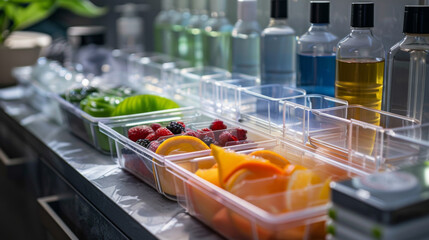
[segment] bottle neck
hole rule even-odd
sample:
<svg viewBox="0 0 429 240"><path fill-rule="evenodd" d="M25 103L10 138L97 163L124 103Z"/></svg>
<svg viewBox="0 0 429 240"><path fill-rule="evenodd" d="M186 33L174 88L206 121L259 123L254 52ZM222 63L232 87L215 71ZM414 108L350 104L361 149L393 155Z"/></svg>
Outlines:
<svg viewBox="0 0 429 240"><path fill-rule="evenodd" d="M269 27L273 27L284 26L288 26L287 19L288 18L271 18L269 24L268 28Z"/></svg>
<svg viewBox="0 0 429 240"><path fill-rule="evenodd" d="M401 42L400 44L401 48L404 48L405 46L409 46L405 48L416 49L423 49L428 50L429 48L429 34L405 34L405 36Z"/></svg>
<svg viewBox="0 0 429 240"><path fill-rule="evenodd" d="M369 35L373 36L372 29L373 28L360 28L352 27L351 30L351 34L354 35Z"/></svg>
<svg viewBox="0 0 429 240"><path fill-rule="evenodd" d="M320 32L324 31L328 31L329 23L321 24L316 24L312 23L310 26L308 31L311 32L316 32L316 31Z"/></svg>

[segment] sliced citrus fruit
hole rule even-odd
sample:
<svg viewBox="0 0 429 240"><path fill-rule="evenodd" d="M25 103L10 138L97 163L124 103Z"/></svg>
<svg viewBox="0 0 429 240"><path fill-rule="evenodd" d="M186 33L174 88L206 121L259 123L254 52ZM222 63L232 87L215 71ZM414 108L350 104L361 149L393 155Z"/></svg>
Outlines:
<svg viewBox="0 0 429 240"><path fill-rule="evenodd" d="M239 178L235 177L231 180L237 181L238 180L250 180L270 177L274 175L283 175L284 171L280 168L268 161L251 160L243 162L230 172L228 176L225 177L225 181L228 182L236 172L241 177Z"/></svg>
<svg viewBox="0 0 429 240"><path fill-rule="evenodd" d="M212 168L208 169L200 169L195 172L196 175L220 187L219 181L218 170L217 168Z"/></svg>
<svg viewBox="0 0 429 240"><path fill-rule="evenodd" d="M259 157L265 159L278 166L281 168L284 168L290 162L280 155L272 151L266 150L261 150L253 152L250 154L248 155Z"/></svg>
<svg viewBox="0 0 429 240"><path fill-rule="evenodd" d="M159 147L157 148L156 153L162 155L172 155L190 152L206 150L210 149L204 142L197 138L190 136L177 136L170 138L161 143Z"/></svg>
<svg viewBox="0 0 429 240"><path fill-rule="evenodd" d="M289 180L287 190L287 207L289 211L300 210L311 206L310 200L316 200L312 198L311 190L312 192L314 190L310 186L322 183L322 181L313 171L309 170L296 170L292 175Z"/></svg>
<svg viewBox="0 0 429 240"><path fill-rule="evenodd" d="M219 182L223 188L224 186L225 181L226 183L226 177L230 175L233 170L243 162L248 161L254 160L254 157L248 155L240 154L230 151L228 151L222 148L212 144L211 146L212 152L212 154L217 163L218 168L219 172Z"/></svg>
<svg viewBox="0 0 429 240"><path fill-rule="evenodd" d="M308 169L300 165L289 164L284 167L284 171L286 175L291 176L295 171L300 170L306 170Z"/></svg>

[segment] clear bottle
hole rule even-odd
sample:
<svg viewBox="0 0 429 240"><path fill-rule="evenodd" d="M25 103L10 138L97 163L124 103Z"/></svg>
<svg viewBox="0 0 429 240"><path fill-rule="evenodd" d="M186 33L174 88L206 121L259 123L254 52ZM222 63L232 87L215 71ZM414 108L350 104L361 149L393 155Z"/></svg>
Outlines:
<svg viewBox="0 0 429 240"><path fill-rule="evenodd" d="M191 15L189 9L189 0L176 0L177 10L171 20L171 42L172 56L180 58L185 58L187 55L187 51L188 45L186 41L186 35L185 28L189 23Z"/></svg>
<svg viewBox="0 0 429 240"><path fill-rule="evenodd" d="M372 29L374 26L374 3L370 2L361 2L357 3L352 3L351 20L351 33L337 44L336 69L335 97L346 100L351 104L358 104L367 107L379 110L381 109L384 76L385 56L385 51L382 42L373 36Z"/></svg>
<svg viewBox="0 0 429 240"><path fill-rule="evenodd" d="M287 13L288 9L287 0L271 0L271 19L268 27L264 29L261 35L261 84L285 84L294 87L296 86L296 45L295 47L296 41L295 31L287 24Z"/></svg>
<svg viewBox="0 0 429 240"><path fill-rule="evenodd" d="M260 37L261 29L257 20L257 0L238 0L238 19L232 31L232 73L240 73L252 76L259 76L260 64Z"/></svg>
<svg viewBox="0 0 429 240"><path fill-rule="evenodd" d="M173 0L162 0L161 5L162 3L162 10L155 19L155 24L154 29L155 27L154 37L155 51L164 53L169 54L172 52L170 47L171 37L171 30L170 32L171 27L170 25L172 17L175 15Z"/></svg>
<svg viewBox="0 0 429 240"><path fill-rule="evenodd" d="M326 1L311 1L310 20L311 25L307 32L297 39L297 85L298 87L306 90L307 94L319 94L331 96L335 96L335 69L336 59L335 48L338 41L337 37L329 31L329 14L330 3Z"/></svg>
<svg viewBox="0 0 429 240"><path fill-rule="evenodd" d="M209 66L213 66L225 69L230 70L231 62L231 34L233 27L230 23L226 16L225 12L226 8L226 0L210 0L210 5L211 17L207 22L205 26L205 31L203 36L204 50L204 64Z"/></svg>
<svg viewBox="0 0 429 240"><path fill-rule="evenodd" d="M186 28L186 40L188 44L188 48L186 60L188 60L193 66L198 67L203 66L203 36L204 27L208 19L207 12L207 0L192 0L192 15Z"/></svg>
<svg viewBox="0 0 429 240"><path fill-rule="evenodd" d="M422 122L429 122L429 83L425 82L429 79L429 6L406 6L405 10L403 31L406 36L391 48L388 55L388 66L387 81L385 82L384 91L383 109L390 112L410 117L418 120Z"/></svg>
<svg viewBox="0 0 429 240"><path fill-rule="evenodd" d="M126 4L117 6L116 10L121 13L121 17L117 21L118 46L120 50L130 53L142 52L144 48L143 37L142 38L143 26L143 22L142 18L138 16L138 11L143 11L147 9L147 5L139 4L128 3Z"/></svg>

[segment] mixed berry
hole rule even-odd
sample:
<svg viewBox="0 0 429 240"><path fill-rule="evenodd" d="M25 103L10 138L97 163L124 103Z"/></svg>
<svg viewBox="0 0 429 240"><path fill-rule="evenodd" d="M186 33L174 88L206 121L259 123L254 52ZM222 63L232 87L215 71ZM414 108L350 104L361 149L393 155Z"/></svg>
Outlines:
<svg viewBox="0 0 429 240"><path fill-rule="evenodd" d="M149 149L154 152L156 152L157 148L165 139L175 135L184 135L198 138L208 145L214 144L222 147L240 144L247 143L247 131L238 127L228 129L227 125L223 121L216 119L211 123L209 127L195 130L190 128L187 128L184 122L171 122L166 126L164 127L160 124L154 123L149 126L144 125L133 127L128 130L128 135L129 139L144 147Z"/></svg>

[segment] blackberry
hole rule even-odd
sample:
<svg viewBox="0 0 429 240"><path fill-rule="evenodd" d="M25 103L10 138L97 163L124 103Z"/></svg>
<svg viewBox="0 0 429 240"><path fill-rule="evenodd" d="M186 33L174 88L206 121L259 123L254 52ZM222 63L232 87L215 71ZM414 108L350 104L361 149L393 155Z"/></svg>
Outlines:
<svg viewBox="0 0 429 240"><path fill-rule="evenodd" d="M144 148L148 148L149 145L151 141L147 139L140 139L136 141L136 143L144 147Z"/></svg>
<svg viewBox="0 0 429 240"><path fill-rule="evenodd" d="M182 127L184 126L176 122L170 122L170 126L169 124L166 128L172 132L174 134L180 134L185 131L185 127Z"/></svg>
<svg viewBox="0 0 429 240"><path fill-rule="evenodd" d="M214 139L208 136L205 136L202 140L206 145L210 147L210 145L215 143Z"/></svg>

